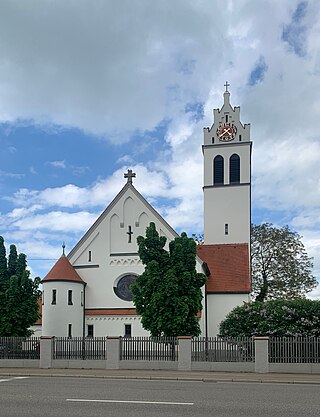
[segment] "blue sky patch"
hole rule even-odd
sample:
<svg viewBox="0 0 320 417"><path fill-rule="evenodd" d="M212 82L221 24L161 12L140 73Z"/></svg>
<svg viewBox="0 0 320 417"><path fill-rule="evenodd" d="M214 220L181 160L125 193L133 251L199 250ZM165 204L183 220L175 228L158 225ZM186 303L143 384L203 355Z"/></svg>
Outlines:
<svg viewBox="0 0 320 417"><path fill-rule="evenodd" d="M204 117L204 108L203 103L199 102L190 102L192 103L187 103L185 107L185 111L186 113L190 113L193 121L197 122L203 119Z"/></svg>
<svg viewBox="0 0 320 417"><path fill-rule="evenodd" d="M292 16L292 20L290 24L284 26L282 34L282 40L288 44L293 52L300 57L306 56L306 33L307 27L303 22L306 15L308 3L306 2L300 2Z"/></svg>
<svg viewBox="0 0 320 417"><path fill-rule="evenodd" d="M266 70L267 72L268 67L263 56L261 56L253 69L250 74L248 83L251 87L263 81Z"/></svg>

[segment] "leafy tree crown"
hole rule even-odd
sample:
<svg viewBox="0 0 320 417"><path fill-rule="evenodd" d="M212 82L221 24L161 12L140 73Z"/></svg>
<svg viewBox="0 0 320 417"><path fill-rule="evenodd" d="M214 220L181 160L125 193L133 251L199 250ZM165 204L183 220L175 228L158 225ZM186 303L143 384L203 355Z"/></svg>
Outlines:
<svg viewBox="0 0 320 417"><path fill-rule="evenodd" d="M206 279L205 275L196 272L196 243L184 233L169 243L169 251L165 250L166 237L159 236L154 223L150 223L146 231L146 237L139 236L137 240L139 249L138 250L140 258L145 267L144 273L137 277L136 283L132 285L133 300L138 314L141 315L141 321L144 328L150 331L152 336L168 336L189 335L196 336L200 334L200 329L197 315L202 308L201 302L202 298L201 288L205 283Z"/></svg>

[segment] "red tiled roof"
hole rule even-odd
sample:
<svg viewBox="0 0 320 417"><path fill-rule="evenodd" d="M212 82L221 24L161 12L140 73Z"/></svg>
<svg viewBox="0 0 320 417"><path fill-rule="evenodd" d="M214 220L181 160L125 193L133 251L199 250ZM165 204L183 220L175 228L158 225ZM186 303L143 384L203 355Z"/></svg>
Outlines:
<svg viewBox="0 0 320 417"><path fill-rule="evenodd" d="M250 293L250 281L249 258L249 249L247 244L214 244L210 245L197 245L197 254L200 259L207 264L210 272L206 286L207 292L210 293Z"/></svg>
<svg viewBox="0 0 320 417"><path fill-rule="evenodd" d="M59 257L59 259L49 272L44 278L41 283L48 281L65 281L78 282L84 284L85 283L78 274L70 263L66 256Z"/></svg>

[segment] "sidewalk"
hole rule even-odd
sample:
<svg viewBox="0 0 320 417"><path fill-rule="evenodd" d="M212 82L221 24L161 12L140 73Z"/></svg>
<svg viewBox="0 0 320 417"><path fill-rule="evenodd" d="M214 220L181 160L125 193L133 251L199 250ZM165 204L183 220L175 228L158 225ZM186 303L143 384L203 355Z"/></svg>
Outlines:
<svg viewBox="0 0 320 417"><path fill-rule="evenodd" d="M91 369L49 369L27 368L0 368L0 376L24 376L47 377L68 377L122 379L174 380L183 380L209 382L241 382L264 383L312 384L320 384L320 374L292 374L270 373L266 374L252 373L219 372L181 371L137 370L113 370Z"/></svg>

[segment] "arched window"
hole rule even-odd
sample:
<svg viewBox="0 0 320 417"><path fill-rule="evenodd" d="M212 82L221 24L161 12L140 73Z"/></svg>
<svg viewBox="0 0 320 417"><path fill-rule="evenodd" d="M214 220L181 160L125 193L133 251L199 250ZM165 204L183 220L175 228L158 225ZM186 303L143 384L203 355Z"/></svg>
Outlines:
<svg viewBox="0 0 320 417"><path fill-rule="evenodd" d="M233 154L230 158L229 165L229 170L230 184L239 184L240 182L240 158L237 154Z"/></svg>
<svg viewBox="0 0 320 417"><path fill-rule="evenodd" d="M224 160L222 156L219 155L214 158L214 164L213 168L214 174L214 185L224 184Z"/></svg>

